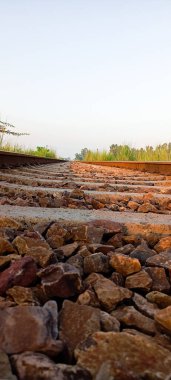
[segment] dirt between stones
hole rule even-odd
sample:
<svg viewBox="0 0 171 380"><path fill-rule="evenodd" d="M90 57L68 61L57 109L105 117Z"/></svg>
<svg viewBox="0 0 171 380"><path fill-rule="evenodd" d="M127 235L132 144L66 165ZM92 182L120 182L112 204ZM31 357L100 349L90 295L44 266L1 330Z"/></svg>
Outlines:
<svg viewBox="0 0 171 380"><path fill-rule="evenodd" d="M134 172L122 169L100 168L72 162L71 169L69 164L61 164L37 168L33 167L1 171L3 183L0 190L1 210L5 210L0 217L0 380L155 380L171 380L171 241L169 215L170 210L169 185L170 177ZM124 188L135 181L138 188L138 195L133 195L134 183L129 189L131 195L124 195L114 204L102 202L102 195L87 194L85 189L74 185L82 179L98 181L118 181ZM68 182L68 187L55 195L43 189L41 184L59 178ZM61 208L74 209L70 219L58 220ZM9 186L15 184L19 175L25 177L26 189ZM146 194L142 194L142 184L146 185L147 181L154 191ZM42 217L47 207L54 208L50 218ZM155 186L160 189L160 196L155 197ZM24 206L33 206L27 209L32 218L24 211ZM139 216L141 226L137 227L136 220ZM31 178L35 178L31 188L26 187L32 182ZM42 188L37 190L38 180ZM164 190L169 196L161 196ZM154 222L155 229L148 224ZM129 228L123 219L129 221ZM103 215L110 215L104 220ZM19 209L18 214L13 211ZM10 178L7 182L7 173ZM103 186L105 199L105 186Z"/></svg>

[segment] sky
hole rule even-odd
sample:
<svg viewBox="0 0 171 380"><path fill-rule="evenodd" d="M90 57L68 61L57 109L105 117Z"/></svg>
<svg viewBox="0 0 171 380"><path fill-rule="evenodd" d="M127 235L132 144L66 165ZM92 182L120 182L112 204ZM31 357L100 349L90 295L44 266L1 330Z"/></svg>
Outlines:
<svg viewBox="0 0 171 380"><path fill-rule="evenodd" d="M96 150L108 149L111 144L129 144L136 147L171 142L171 0L0 0L0 119L15 125L17 131L30 133L31 135L7 140L27 147L46 146L55 149L59 156L72 158L85 147Z"/></svg>

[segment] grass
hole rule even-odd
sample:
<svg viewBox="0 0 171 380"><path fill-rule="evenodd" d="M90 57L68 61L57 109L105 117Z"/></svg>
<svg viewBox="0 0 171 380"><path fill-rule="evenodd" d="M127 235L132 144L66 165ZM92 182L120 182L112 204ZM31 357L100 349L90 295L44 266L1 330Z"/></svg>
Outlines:
<svg viewBox="0 0 171 380"><path fill-rule="evenodd" d="M145 148L133 148L128 145L119 145L115 144L111 145L109 151L105 150L99 151L98 150L94 151L88 150L85 156L83 157L84 161L171 161L171 143L163 143L165 144L158 145L155 147L150 146L146 146Z"/></svg>
<svg viewBox="0 0 171 380"><path fill-rule="evenodd" d="M5 145L0 146L0 150L11 152L13 152L25 154L42 157L53 158L58 158L56 153L55 150L51 149L46 146L47 147L41 147L37 146L36 149L31 149L22 147L19 145L14 145L14 146L8 143L4 144Z"/></svg>

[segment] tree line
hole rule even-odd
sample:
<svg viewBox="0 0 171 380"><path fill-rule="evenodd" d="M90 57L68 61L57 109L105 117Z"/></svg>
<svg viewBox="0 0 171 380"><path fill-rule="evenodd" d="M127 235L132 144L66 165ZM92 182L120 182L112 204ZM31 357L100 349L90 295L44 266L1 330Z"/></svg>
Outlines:
<svg viewBox="0 0 171 380"><path fill-rule="evenodd" d="M171 142L167 143L160 144L155 147L148 145L144 148L138 148L132 147L128 145L124 145L112 144L107 152L107 150L98 151L98 149L93 151L86 148L83 148L80 153L75 153L75 160L94 161L171 161Z"/></svg>

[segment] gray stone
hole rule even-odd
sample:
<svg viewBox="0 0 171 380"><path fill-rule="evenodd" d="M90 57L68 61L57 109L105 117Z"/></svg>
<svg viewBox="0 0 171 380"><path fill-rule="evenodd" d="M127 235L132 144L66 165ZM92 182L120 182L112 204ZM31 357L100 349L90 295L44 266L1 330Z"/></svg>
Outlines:
<svg viewBox="0 0 171 380"><path fill-rule="evenodd" d="M19 306L8 308L1 310L0 308L0 349L5 351L6 353L11 354L20 353L24 351L38 351L52 356L58 354L62 350L63 346L61 342L56 340L58 335L57 326L57 306L55 301L48 301L43 307L37 306Z"/></svg>
<svg viewBox="0 0 171 380"><path fill-rule="evenodd" d="M68 379L77 380L91 380L91 376L88 371L78 366L74 366L63 364L56 364L50 359L46 356L40 353L26 352L19 355L12 355L12 361L18 376L19 376L19 380L70 380ZM13 380L12 378L8 380Z"/></svg>
<svg viewBox="0 0 171 380"><path fill-rule="evenodd" d="M8 357L6 353L2 351L0 351L0 380L17 380L17 378L16 376L12 374L10 363Z"/></svg>

